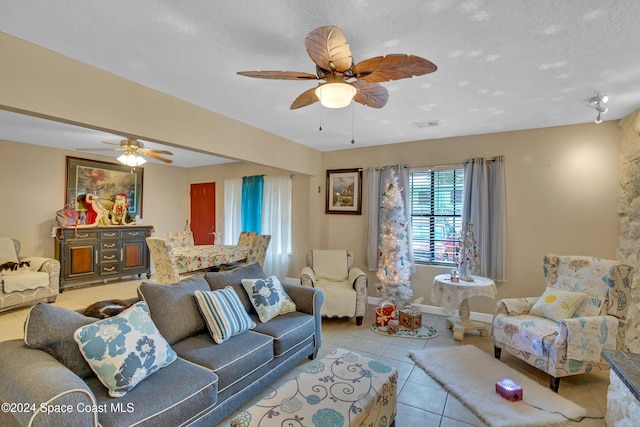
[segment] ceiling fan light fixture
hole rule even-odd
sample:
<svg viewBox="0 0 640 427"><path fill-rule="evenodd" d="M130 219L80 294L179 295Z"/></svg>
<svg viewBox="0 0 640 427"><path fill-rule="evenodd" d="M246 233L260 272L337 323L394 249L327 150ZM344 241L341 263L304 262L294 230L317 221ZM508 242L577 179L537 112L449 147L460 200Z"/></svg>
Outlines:
<svg viewBox="0 0 640 427"><path fill-rule="evenodd" d="M118 160L118 161L127 166L134 167L140 166L145 163L146 163L146 159L134 153L125 153L116 159Z"/></svg>
<svg viewBox="0 0 640 427"><path fill-rule="evenodd" d="M349 83L339 82L333 83L325 83L320 85L315 91L315 93L323 106L329 108L342 108L348 106L357 92L355 87Z"/></svg>

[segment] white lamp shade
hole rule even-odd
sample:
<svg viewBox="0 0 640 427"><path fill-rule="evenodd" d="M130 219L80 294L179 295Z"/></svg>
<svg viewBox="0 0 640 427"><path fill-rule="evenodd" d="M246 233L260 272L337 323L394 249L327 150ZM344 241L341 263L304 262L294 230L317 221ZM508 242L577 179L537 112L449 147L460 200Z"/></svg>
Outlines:
<svg viewBox="0 0 640 427"><path fill-rule="evenodd" d="M315 94L319 98L322 105L328 108L342 108L348 106L356 93L355 87L347 83L324 83L315 90Z"/></svg>
<svg viewBox="0 0 640 427"><path fill-rule="evenodd" d="M135 154L129 154L125 153L118 157L117 160L127 166L134 167L139 166L145 163L146 163L146 159L142 157Z"/></svg>

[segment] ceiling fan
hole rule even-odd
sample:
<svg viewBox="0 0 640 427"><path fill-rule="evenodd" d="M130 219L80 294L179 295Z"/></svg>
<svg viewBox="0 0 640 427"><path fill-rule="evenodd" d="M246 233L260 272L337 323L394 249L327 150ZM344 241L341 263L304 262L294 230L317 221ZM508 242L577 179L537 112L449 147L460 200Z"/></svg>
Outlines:
<svg viewBox="0 0 640 427"><path fill-rule="evenodd" d="M305 39L305 46L308 54L316 66L316 74L288 71L244 71L236 73L248 77L270 79L297 80L325 80L316 87L303 92L291 105L291 110L304 107L320 101L323 106L331 108L341 108L350 104L352 100L373 108L382 108L388 100L388 91L377 83L393 80L397 80L431 73L437 70L436 64L418 56L403 54L391 54L384 56L379 56L362 61L354 65L349 46L344 35L340 29L334 26L323 26L311 31Z"/></svg>
<svg viewBox="0 0 640 427"><path fill-rule="evenodd" d="M171 151L164 150L146 149L141 141L131 138L121 140L119 144L103 141L104 144L115 146L117 148L80 148L77 150L90 151L103 151L108 150L119 151L123 151L123 154L117 160L128 166L139 166L147 161L142 157L145 156L167 163L173 163L171 159L165 158L159 155L173 155Z"/></svg>

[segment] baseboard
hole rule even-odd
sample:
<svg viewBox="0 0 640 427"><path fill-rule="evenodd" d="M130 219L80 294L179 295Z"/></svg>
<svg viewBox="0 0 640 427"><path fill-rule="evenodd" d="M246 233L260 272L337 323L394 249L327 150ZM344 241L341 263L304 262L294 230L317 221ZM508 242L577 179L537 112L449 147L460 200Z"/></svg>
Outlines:
<svg viewBox="0 0 640 427"><path fill-rule="evenodd" d="M458 316L458 310L447 310L440 307L422 304L417 304L419 311L423 313L439 315L446 316ZM491 314L476 312L470 312L470 319L472 320L486 323L491 324L493 320L493 315ZM375 305L379 305L383 300L377 297L368 297L368 304Z"/></svg>

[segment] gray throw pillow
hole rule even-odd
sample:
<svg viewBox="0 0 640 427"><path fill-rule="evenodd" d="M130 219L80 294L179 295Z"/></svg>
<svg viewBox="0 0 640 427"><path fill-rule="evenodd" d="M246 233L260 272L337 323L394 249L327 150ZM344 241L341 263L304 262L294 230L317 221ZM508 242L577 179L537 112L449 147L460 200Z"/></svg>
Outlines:
<svg viewBox="0 0 640 427"><path fill-rule="evenodd" d="M94 375L90 367L82 355L74 338L74 332L81 327L96 322L97 318L87 317L75 311L48 304L41 303L32 307L25 322L24 341L27 347L42 350L49 354L81 378L85 379Z"/></svg>
<svg viewBox="0 0 640 427"><path fill-rule="evenodd" d="M196 290L205 291L210 291L208 283L201 275L195 275L170 285L144 282L140 284L138 292L147 304L151 318L162 335L170 345L197 334L207 331L206 325L198 307L194 294Z"/></svg>
<svg viewBox="0 0 640 427"><path fill-rule="evenodd" d="M264 279L266 276L261 266L257 263L242 266L229 271L205 273L204 277L209 284L211 290L219 290L231 286L238 295L247 313L253 313L253 306L242 284L242 279Z"/></svg>

